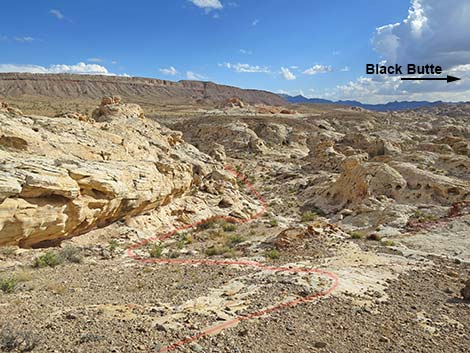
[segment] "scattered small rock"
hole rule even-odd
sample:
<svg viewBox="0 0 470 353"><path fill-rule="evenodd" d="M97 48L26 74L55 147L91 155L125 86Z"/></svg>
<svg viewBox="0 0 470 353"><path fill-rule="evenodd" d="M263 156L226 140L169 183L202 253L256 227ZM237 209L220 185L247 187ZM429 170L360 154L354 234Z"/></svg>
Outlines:
<svg viewBox="0 0 470 353"><path fill-rule="evenodd" d="M466 283L464 288L462 288L461 293L462 296L464 300L470 301L470 278Z"/></svg>
<svg viewBox="0 0 470 353"><path fill-rule="evenodd" d="M328 343L322 342L318 341L320 342L315 342L314 345L315 348L317 348L321 349L326 348L327 344Z"/></svg>

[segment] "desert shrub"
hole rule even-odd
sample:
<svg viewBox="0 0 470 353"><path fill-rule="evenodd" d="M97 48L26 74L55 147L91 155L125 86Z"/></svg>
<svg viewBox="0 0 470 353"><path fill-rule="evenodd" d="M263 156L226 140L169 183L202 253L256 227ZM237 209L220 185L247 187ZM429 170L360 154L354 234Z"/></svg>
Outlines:
<svg viewBox="0 0 470 353"><path fill-rule="evenodd" d="M176 251L171 251L169 255L170 258L173 259L177 258L181 255Z"/></svg>
<svg viewBox="0 0 470 353"><path fill-rule="evenodd" d="M60 251L60 256L65 260L69 262L76 263L80 263L84 260L83 259L81 255L81 249L73 246L71 245L67 245L62 249Z"/></svg>
<svg viewBox="0 0 470 353"><path fill-rule="evenodd" d="M108 250L113 254L115 253L119 246L117 240L113 239L108 242Z"/></svg>
<svg viewBox="0 0 470 353"><path fill-rule="evenodd" d="M163 247L160 245L154 244L149 250L149 254L151 258L161 258L163 251Z"/></svg>
<svg viewBox="0 0 470 353"><path fill-rule="evenodd" d="M1 247L0 250L0 254L5 256L9 257L14 255L16 251L16 249L17 248L8 246L6 247Z"/></svg>
<svg viewBox="0 0 470 353"><path fill-rule="evenodd" d="M279 259L280 255L280 252L278 250L274 249L273 249L266 252L265 252L264 256L272 260Z"/></svg>
<svg viewBox="0 0 470 353"><path fill-rule="evenodd" d="M9 325L2 328L0 332L0 347L2 351L9 352L15 351L18 352L29 352L33 350L38 344L38 340L36 336L30 331L26 331L15 329Z"/></svg>
<svg viewBox="0 0 470 353"><path fill-rule="evenodd" d="M58 253L54 251L47 251L47 252L35 258L33 266L38 268L49 267L55 267L63 263L64 262L64 258Z"/></svg>
<svg viewBox="0 0 470 353"><path fill-rule="evenodd" d="M354 231L350 233L351 238L354 239L363 239L365 237L364 233L358 231Z"/></svg>
<svg viewBox="0 0 470 353"><path fill-rule="evenodd" d="M17 284L17 280L14 278L3 278L5 279L0 279L0 290L4 293L12 293L15 291Z"/></svg>
<svg viewBox="0 0 470 353"><path fill-rule="evenodd" d="M211 246L205 249L205 254L208 256L215 256L222 255L230 251L230 249L226 247L218 246Z"/></svg>
<svg viewBox="0 0 470 353"><path fill-rule="evenodd" d="M382 240L381 243L382 245L387 246L395 246L395 242L391 240Z"/></svg>
<svg viewBox="0 0 470 353"><path fill-rule="evenodd" d="M238 235L232 235L226 240L226 244L228 247L232 247L243 242L244 240L244 238L242 236Z"/></svg>
<svg viewBox="0 0 470 353"><path fill-rule="evenodd" d="M216 227L218 223L216 219L215 221L214 219L212 220L208 220L205 222L197 226L198 230L204 230L211 229Z"/></svg>
<svg viewBox="0 0 470 353"><path fill-rule="evenodd" d="M234 224L228 223L224 223L222 227L222 229L226 232L234 232L236 230L236 226Z"/></svg>
<svg viewBox="0 0 470 353"><path fill-rule="evenodd" d="M303 213L301 217L301 222L306 223L304 222L309 222L313 221L317 218L317 214L315 212L309 211L307 211Z"/></svg>
<svg viewBox="0 0 470 353"><path fill-rule="evenodd" d="M420 223L422 223L432 221L436 221L438 218L434 215L428 213L421 210L416 210L412 217L414 219Z"/></svg>
<svg viewBox="0 0 470 353"><path fill-rule="evenodd" d="M271 218L273 219L270 219L269 223L271 227L275 227L278 226L278 222L277 219Z"/></svg>

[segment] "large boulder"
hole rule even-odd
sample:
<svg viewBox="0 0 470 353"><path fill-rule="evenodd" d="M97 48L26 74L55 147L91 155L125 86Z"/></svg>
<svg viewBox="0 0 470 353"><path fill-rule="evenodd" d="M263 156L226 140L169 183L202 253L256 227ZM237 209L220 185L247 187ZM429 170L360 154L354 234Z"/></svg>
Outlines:
<svg viewBox="0 0 470 353"><path fill-rule="evenodd" d="M110 121L114 119L119 116L124 117L131 119L144 117L144 111L139 105L135 104L126 104L122 103L122 99L118 96L113 96L111 97L103 97L100 106L93 111L92 115L92 119L99 122L105 122Z"/></svg>

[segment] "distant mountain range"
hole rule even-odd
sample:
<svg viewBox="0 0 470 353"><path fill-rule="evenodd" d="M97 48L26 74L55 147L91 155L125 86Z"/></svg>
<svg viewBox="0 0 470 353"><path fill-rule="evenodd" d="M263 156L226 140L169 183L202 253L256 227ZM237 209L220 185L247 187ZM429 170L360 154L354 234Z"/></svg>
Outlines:
<svg viewBox="0 0 470 353"><path fill-rule="evenodd" d="M358 107L369 110L378 111L393 111L400 110L415 109L425 107L430 107L444 104L446 102L438 101L433 102L423 101L400 101L391 102L384 104L364 104L360 102L356 101L347 100L343 101L332 101L324 99L314 98L307 98L301 95L295 96L291 96L283 94L279 95L290 103L311 104L328 104L349 106Z"/></svg>

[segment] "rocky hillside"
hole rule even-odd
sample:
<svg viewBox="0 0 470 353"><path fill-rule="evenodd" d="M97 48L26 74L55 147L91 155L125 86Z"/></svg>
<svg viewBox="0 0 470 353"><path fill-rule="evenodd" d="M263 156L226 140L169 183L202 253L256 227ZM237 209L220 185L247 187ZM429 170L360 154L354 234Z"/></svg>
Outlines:
<svg viewBox="0 0 470 353"><path fill-rule="evenodd" d="M38 96L54 98L80 99L89 98L94 99L108 94L119 95L128 100L146 101L156 103L179 104L187 104L199 102L206 103L216 103L232 97L238 97L248 103L259 103L271 105L281 105L286 103L281 97L270 92L255 90L246 90L234 87L216 84L211 82L189 81L181 81L177 82L148 78L83 75L59 74L2 73L0 77L0 97L7 98L27 96Z"/></svg>
<svg viewBox="0 0 470 353"><path fill-rule="evenodd" d="M222 165L183 141L181 133L172 131L145 117L140 106L133 104L122 104L118 97L106 97L93 114L93 118L71 112L56 117L26 116L5 104L0 105L0 245L18 245L22 247L37 247L54 245L65 239L80 235L120 220L141 225L140 229L150 232L158 230L167 225L172 225L209 217L213 214L227 214L232 211L232 216L243 216L246 208L250 213L250 203L245 201L241 207L242 196L238 193L234 177L224 170ZM223 199L224 210L220 209L219 204ZM145 214L144 218L131 218Z"/></svg>

